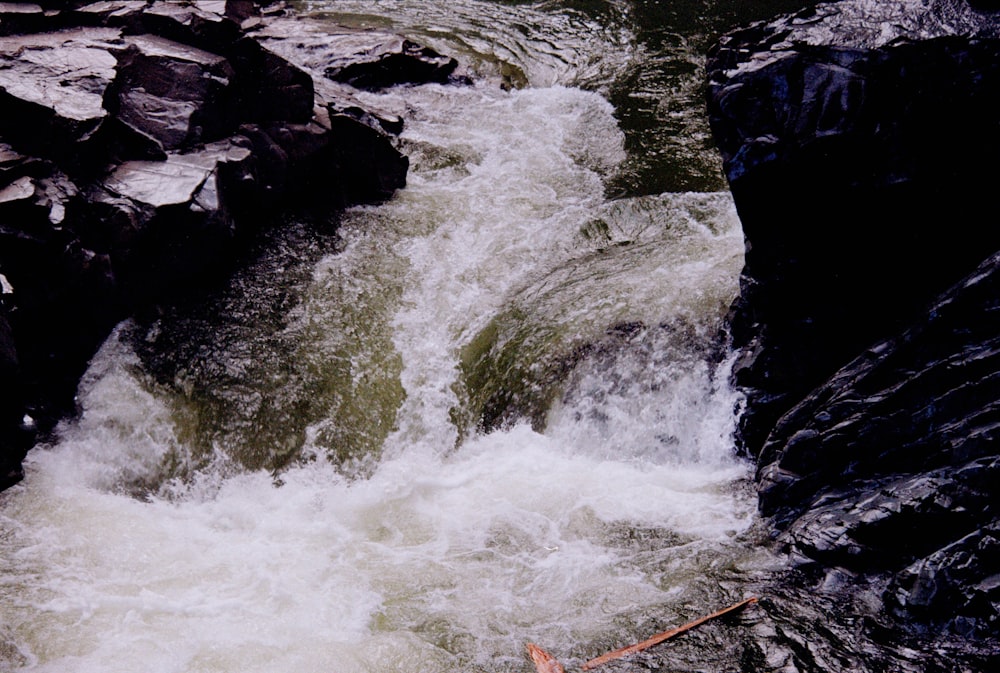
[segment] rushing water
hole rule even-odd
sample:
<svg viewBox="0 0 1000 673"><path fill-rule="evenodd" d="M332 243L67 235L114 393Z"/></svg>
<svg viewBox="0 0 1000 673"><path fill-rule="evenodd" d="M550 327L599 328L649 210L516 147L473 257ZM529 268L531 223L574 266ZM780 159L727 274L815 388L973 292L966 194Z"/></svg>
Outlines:
<svg viewBox="0 0 1000 673"><path fill-rule="evenodd" d="M385 205L352 209L333 223L297 218L270 232L258 255L223 289L200 303L168 309L159 318L123 323L95 358L80 390L81 417L61 426L57 442L31 451L25 482L0 496L0 671L215 671L528 671L525 642L539 642L570 665L745 596L740 569L753 555L754 504L746 464L734 455L731 436L740 399L726 384L727 356L718 335L742 262L742 234L699 114L695 66L713 23L701 17L664 25L669 13L656 2L301 2L300 9L325 21L394 28L461 58L475 85L409 87L369 97L373 103L406 116L402 147L412 159L408 187ZM663 140L662 119L672 119L678 136Z"/></svg>

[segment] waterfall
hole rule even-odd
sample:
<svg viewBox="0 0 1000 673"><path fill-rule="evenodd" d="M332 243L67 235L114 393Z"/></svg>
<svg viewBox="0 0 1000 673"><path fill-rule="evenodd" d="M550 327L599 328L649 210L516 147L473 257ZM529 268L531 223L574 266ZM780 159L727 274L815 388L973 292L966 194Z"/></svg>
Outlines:
<svg viewBox="0 0 1000 673"><path fill-rule="evenodd" d="M312 224L290 222L270 234L272 245L204 305L172 310L156 321L122 323L95 357L80 389L81 416L62 425L55 441L30 452L25 481L0 496L0 671L91 671L526 671L525 642L547 643L570 665L637 638L681 605L716 606L739 593L739 565L747 556L756 511L746 463L734 455L731 436L740 397L727 385L727 358L718 335L742 265L743 237L728 193L684 192L607 199L606 186L628 156L613 108L600 92L578 87L616 63L574 13L531 14L516 6L490 5L505 18L499 38L478 24L459 35L479 57L483 78L470 87L420 86L367 95L408 120L400 141L412 161L408 187L387 204L350 209L332 234L302 235ZM520 56L521 87L504 86L508 31L531 20L533 51ZM554 55L538 45L562 43L573 48ZM597 35L618 40L622 31L603 29Z"/></svg>

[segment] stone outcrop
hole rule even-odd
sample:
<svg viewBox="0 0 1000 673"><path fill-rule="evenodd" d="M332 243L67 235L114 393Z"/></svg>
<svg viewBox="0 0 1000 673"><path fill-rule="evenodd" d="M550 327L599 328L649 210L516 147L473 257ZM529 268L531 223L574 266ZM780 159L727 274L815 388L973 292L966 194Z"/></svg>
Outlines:
<svg viewBox="0 0 1000 673"><path fill-rule="evenodd" d="M990 102L1000 80L995 40L1000 34L1000 16L976 12L962 0L898 1L886 3L851 2L822 5L778 21L753 25L723 38L710 56L710 117L748 242L746 264L732 321L735 341L749 353L737 370L738 382L751 392L751 409L744 419L743 437L752 452L758 451L776 418L868 345L903 329L932 300L1000 246L1000 231L982 220L991 209L992 174L980 168L1000 149L1000 137Z"/></svg>
<svg viewBox="0 0 1000 673"><path fill-rule="evenodd" d="M136 309L189 292L226 268L239 252L239 242L268 221L267 213L294 200L327 208L386 199L405 184L408 161L394 145L403 120L359 103L355 85L374 88L413 83L458 81L455 61L392 35L371 31L329 31L287 14L283 5L242 1L158 2L115 0L100 2L0 3L0 267L0 470L0 489L19 479L21 458L37 437L72 409L76 383L91 356L114 324Z"/></svg>
<svg viewBox="0 0 1000 673"><path fill-rule="evenodd" d="M1000 254L994 255L930 307L925 317L899 336L875 345L806 397L779 421L760 454L759 477L760 507L783 531L780 539L785 548L810 560L859 572L888 572L892 587L885 596L894 613L961 632L995 637L1000 635L1000 587L995 578L1000 547L1000 448Z"/></svg>
<svg viewBox="0 0 1000 673"><path fill-rule="evenodd" d="M746 263L731 320L734 342L741 354L733 378L748 394L740 438L757 461L761 509L775 527L778 545L803 567L819 568L822 581L808 591L862 592L869 597L850 600L869 606L864 637L923 651L953 652L978 666L995 666L1000 638L1000 583L996 578L1000 517L1000 321L1000 231L993 219L994 159L1000 149L1000 130L994 101L1000 98L1000 13L979 3L949 0L879 2L844 0L746 27L722 38L709 56L709 114L746 237ZM926 670L932 663L921 655L899 670Z"/></svg>

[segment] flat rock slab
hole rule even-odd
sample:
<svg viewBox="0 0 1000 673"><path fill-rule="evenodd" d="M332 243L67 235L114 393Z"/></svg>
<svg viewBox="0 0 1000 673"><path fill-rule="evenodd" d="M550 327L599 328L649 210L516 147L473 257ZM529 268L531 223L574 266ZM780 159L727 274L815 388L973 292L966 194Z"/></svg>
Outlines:
<svg viewBox="0 0 1000 673"><path fill-rule="evenodd" d="M0 121L0 129L10 141L23 139L26 146L35 147L48 143L50 134L56 135L55 142L65 143L83 140L98 127L108 114L103 105L104 93L115 77L117 60L113 52L121 35L119 30L107 28L75 29L33 35L0 37L0 102L4 107L4 119Z"/></svg>
<svg viewBox="0 0 1000 673"><path fill-rule="evenodd" d="M84 14L88 14L108 16L123 16L143 10L149 4L144 0L107 0L86 5L77 9L76 11Z"/></svg>
<svg viewBox="0 0 1000 673"><path fill-rule="evenodd" d="M21 14L43 14L44 10L40 5L29 3L0 2L0 16L4 15Z"/></svg>
<svg viewBox="0 0 1000 673"><path fill-rule="evenodd" d="M107 179L101 183L102 187L112 193L156 208L164 206L191 203L204 187L209 178L213 176L220 162L243 161L250 157L251 151L245 148L233 148L222 154L208 151L186 154L170 154L166 161L129 161L116 168Z"/></svg>
<svg viewBox="0 0 1000 673"><path fill-rule="evenodd" d="M34 182L29 176L22 176L0 189L0 204L16 201L29 199L35 195L35 187Z"/></svg>

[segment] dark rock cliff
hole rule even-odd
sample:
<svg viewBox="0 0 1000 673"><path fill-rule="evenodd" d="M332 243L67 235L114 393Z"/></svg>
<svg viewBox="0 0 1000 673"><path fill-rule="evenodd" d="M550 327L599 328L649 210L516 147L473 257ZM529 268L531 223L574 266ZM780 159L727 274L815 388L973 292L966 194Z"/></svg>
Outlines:
<svg viewBox="0 0 1000 673"><path fill-rule="evenodd" d="M722 38L708 58L710 118L747 240L740 298L731 311L733 338L742 355L733 375L748 397L740 434L746 450L757 458L761 510L773 523L780 549L822 579L808 589L819 603L825 591L867 596L841 602L864 605L858 639L903 644L920 654L886 664L891 670L950 670L944 660L955 655L954 670L996 666L1000 657L1000 583L997 579L1000 515L1000 321L1000 231L994 212L995 158L1000 150L1000 17L995 7L958 0L843 0L746 27ZM807 656L794 655L799 669L810 670Z"/></svg>
<svg viewBox="0 0 1000 673"><path fill-rule="evenodd" d="M935 2L839 3L824 5L772 23L758 24L728 35L710 54L710 117L748 242L740 299L733 314L734 337L749 352L737 372L739 383L752 391L752 408L744 421L743 437L751 451L758 450L777 417L866 346L905 327L934 298L1000 246L1000 229L989 225L993 172L983 169L1000 145L1000 134L991 102L1000 81L1000 67L995 58L1000 18L974 10L961 0Z"/></svg>
<svg viewBox="0 0 1000 673"><path fill-rule="evenodd" d="M63 415L72 412L75 387L89 359L115 323L136 310L193 291L215 275L225 273L247 235L269 221L267 213L290 201L321 200L324 208L385 199L405 184L408 161L394 146L403 120L358 104L355 85L374 88L404 83L454 80L455 61L392 35L373 31L332 33L285 15L284 5L242 1L158 2L123 0L107 2L0 3L0 438L0 490L20 479L20 462L28 448Z"/></svg>

